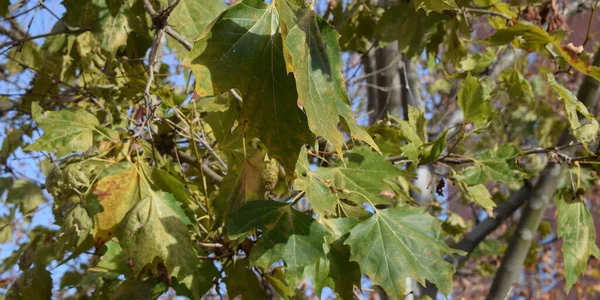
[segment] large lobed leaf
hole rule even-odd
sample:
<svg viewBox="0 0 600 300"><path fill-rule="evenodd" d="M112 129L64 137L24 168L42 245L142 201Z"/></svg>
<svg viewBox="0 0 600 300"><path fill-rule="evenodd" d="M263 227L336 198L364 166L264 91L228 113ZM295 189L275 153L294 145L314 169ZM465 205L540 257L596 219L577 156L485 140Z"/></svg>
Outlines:
<svg viewBox="0 0 600 300"><path fill-rule="evenodd" d="M332 185L338 190L347 190L348 192L343 197L361 204L371 202L375 204L392 204L393 202L385 194L393 189L386 181L394 177L404 175L404 172L386 160L380 155L364 147L345 152L346 167L341 166L332 168L319 168L316 173L323 179L330 180ZM313 200L308 199L311 201L323 201L318 199Z"/></svg>
<svg viewBox="0 0 600 300"><path fill-rule="evenodd" d="M164 265L170 277L176 277L179 281L187 286L194 298L199 298L212 286L212 279L216 274L216 268L209 262L200 260L194 250L200 251L191 240L188 225L192 224L191 220L187 217L179 202L170 194L162 192L150 191L148 195L134 206L127 214L118 228L117 235L121 246L129 259L131 259L134 276L137 276L146 265L151 265L154 274L158 274L158 267L155 258L159 259Z"/></svg>
<svg viewBox="0 0 600 300"><path fill-rule="evenodd" d="M312 138L305 115L297 105L296 85L293 76L287 74L278 14L274 6L266 4L259 0L244 0L231 7L220 15L197 39L192 50L184 60L184 64L190 67L196 77L196 93L200 96L218 95L233 88L238 88L244 101L239 121L247 128L247 133L252 137L257 137L266 145L270 157L279 159L284 168L291 174L298 156L298 149L304 144L312 142Z"/></svg>
<svg viewBox="0 0 600 300"><path fill-rule="evenodd" d="M428 214L423 208L416 208L408 206L402 206L397 208L378 210L369 218L359 223L350 230L350 235L345 243L351 247L351 259L359 263L362 272L369 276L374 285L380 285L393 299L403 299L406 288L406 278L410 277L425 285L426 279L434 284L445 294L451 293L453 266L444 260L444 255L456 252L445 244L440 226L441 222Z"/></svg>
<svg viewBox="0 0 600 300"><path fill-rule="evenodd" d="M32 144L26 147L25 150L38 151L56 151L57 156L61 157L74 152L82 152L87 150L92 146L94 138L94 132L99 124L99 122L95 116L80 108L66 109L58 111L47 111L43 113L38 105L34 104L32 107L32 116L40 128L44 130L44 134Z"/></svg>

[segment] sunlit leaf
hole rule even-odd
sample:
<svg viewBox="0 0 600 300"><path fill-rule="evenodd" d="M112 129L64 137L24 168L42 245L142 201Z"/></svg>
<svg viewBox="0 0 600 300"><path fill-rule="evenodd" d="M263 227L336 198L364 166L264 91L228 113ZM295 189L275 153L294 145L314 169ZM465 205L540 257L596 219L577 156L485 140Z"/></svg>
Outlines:
<svg viewBox="0 0 600 300"><path fill-rule="evenodd" d="M593 142L596 140L600 126L594 115L590 114L586 106L582 103L567 89L562 85L556 81L553 75L549 73L548 76L548 81L550 85L558 95L559 100L563 103L566 116L569 122L573 134L577 140L585 144ZM579 117L579 113L587 120L586 124L581 124Z"/></svg>
<svg viewBox="0 0 600 300"><path fill-rule="evenodd" d="M600 259L600 250L596 245L596 232L593 218L586 204L585 199L582 195L575 195L575 191L567 188L563 188L558 191L555 198L557 207L558 217L557 231L558 235L563 241L562 250L565 266L565 274L567 286L567 293L580 277L587 269L587 262L592 255Z"/></svg>
<svg viewBox="0 0 600 300"><path fill-rule="evenodd" d="M406 206L383 210L379 210L370 218L360 223L350 230L350 235L344 244L351 246L351 259L359 263L362 272L369 276L373 283L382 287L391 297L399 299L404 298L406 287L406 278L410 277L425 286L425 279L436 285L442 293L447 294L451 291L453 266L444 260L443 256L455 252L445 244L440 227L441 222L428 214L424 209Z"/></svg>

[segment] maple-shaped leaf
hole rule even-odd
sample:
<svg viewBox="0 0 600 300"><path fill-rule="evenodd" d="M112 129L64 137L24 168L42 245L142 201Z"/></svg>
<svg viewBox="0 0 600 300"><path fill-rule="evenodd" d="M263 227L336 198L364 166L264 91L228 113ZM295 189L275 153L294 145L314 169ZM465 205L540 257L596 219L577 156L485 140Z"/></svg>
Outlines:
<svg viewBox="0 0 600 300"><path fill-rule="evenodd" d="M550 85L558 95L559 100L563 103L566 116L569 122L572 133L578 141L584 144L587 149L587 144L595 141L600 129L600 126L594 115L590 114L585 105L581 102L567 89L562 84L558 83L552 74L548 72L548 81ZM579 113L587 120L586 124L581 124L579 117Z"/></svg>
<svg viewBox="0 0 600 300"><path fill-rule="evenodd" d="M213 21L219 14L227 8L227 6L224 1L218 0L206 0L202 1L190 0L183 0L178 2L175 8L171 13L169 19L169 25L176 29L186 41L193 41L199 36L209 23ZM183 58L188 52L178 41L169 36L168 39L169 46L174 48L179 57ZM165 3L167 7L170 3ZM161 1L165 2L169 1Z"/></svg>
<svg viewBox="0 0 600 300"><path fill-rule="evenodd" d="M185 284L195 298L199 298L212 286L212 279L216 274L216 270L212 263L198 259L196 251L200 251L191 240L188 227L192 222L186 215L179 202L170 194L160 191L150 191L146 197L132 207L122 221L117 231L117 236L121 246L129 259L131 259L134 276L137 276L146 265L150 264L154 275L159 273L155 258L159 259L164 265L169 276L177 278L178 282Z"/></svg>
<svg viewBox="0 0 600 300"><path fill-rule="evenodd" d="M248 201L264 199L265 188L264 183L261 177L261 172L263 169L263 162L265 157L265 153L256 153L253 157L244 159L239 170L230 169L224 180L220 185L219 193L212 205L215 216L215 225L220 225L230 212L236 210Z"/></svg>
<svg viewBox="0 0 600 300"><path fill-rule="evenodd" d="M423 9L426 13L428 15L433 11L440 13L446 10L456 10L460 8L457 5L454 0L414 0L414 5L416 10Z"/></svg>
<svg viewBox="0 0 600 300"><path fill-rule="evenodd" d="M441 222L427 213L425 209L405 206L377 211L369 218L363 221L350 230L350 235L345 242L351 249L351 259L359 264L362 272L369 276L374 285L379 285L394 299L403 299L406 288L406 278L410 277L425 286L426 279L434 284L445 294L449 294L452 287L452 276L454 269L452 265L444 260L444 255L456 252L445 244L440 226Z"/></svg>
<svg viewBox="0 0 600 300"><path fill-rule="evenodd" d="M427 143L427 135L426 124L427 120L425 117L424 112L421 108L417 108L413 106L408 106L408 120L404 120L396 119L400 125L402 130L402 134L404 135L407 141L406 145L401 147L403 153L409 158L415 160L419 158L420 150L419 152L420 147Z"/></svg>
<svg viewBox="0 0 600 300"><path fill-rule="evenodd" d="M513 145L511 144L505 144L498 148L491 149L485 153L480 156L482 157L473 160L474 165L461 170L456 177L456 179L467 185L472 186L480 184L484 184L489 180L508 183L518 181L525 178L525 174L517 166L514 161L520 151Z"/></svg>
<svg viewBox="0 0 600 300"><path fill-rule="evenodd" d="M250 253L250 264L267 270L276 262L281 259L285 262L285 268L284 275L291 286L295 286L303 278L304 270L307 266L313 265L320 258L325 258L323 247L324 239L328 234L325 228L309 216L294 209L291 205L274 201L253 201L246 204L236 211L230 214L226 228L230 238L235 239L243 236L253 229L260 229L262 233Z"/></svg>
<svg viewBox="0 0 600 300"><path fill-rule="evenodd" d="M115 236L116 229L129 210L142 199L146 197L148 193L148 188L142 184L142 179L136 167L130 166L125 168L114 166L114 173L107 175L102 178L93 186L92 191L97 197L104 210L94 216L94 242L97 247L108 241Z"/></svg>
<svg viewBox="0 0 600 300"><path fill-rule="evenodd" d="M275 0L280 19L285 48L284 52L288 72L293 72L295 78L298 95L298 105L304 108L308 119L308 124L312 132L331 142L336 152L340 154L345 141L338 127L340 116L348 126L353 138L362 140L377 150L376 144L361 126L356 126L348 98L341 69L343 65L338 43L339 35L332 26L316 14L309 3L303 0Z"/></svg>
<svg viewBox="0 0 600 300"><path fill-rule="evenodd" d="M58 111L47 111L42 113L40 107L36 104L32 104L32 116L40 128L44 130L44 134L33 143L23 150L30 151L46 151L50 152L55 151L58 157L64 156L73 152L82 152L87 150L93 145L94 133L99 125L98 119L93 115L82 109L78 108L66 109Z"/></svg>
<svg viewBox="0 0 600 300"><path fill-rule="evenodd" d="M385 181L396 176L404 176L405 172L396 167L380 155L365 147L360 147L344 153L344 158L346 163L346 167L342 166L327 168L320 168L315 172L323 179L330 180L332 185L338 190L346 190L349 192L343 194L343 197L361 204L370 202L365 197L375 204L391 204L392 202L385 192L392 191L392 187Z"/></svg>
<svg viewBox="0 0 600 300"><path fill-rule="evenodd" d="M579 194L575 195L575 191L567 188L563 188L558 191L555 198L557 206L558 218L557 230L558 236L563 240L562 249L565 267L565 275L567 286L567 293L580 277L587 269L587 263L591 255L600 258L600 250L596 244L596 232L593 218L583 196Z"/></svg>
<svg viewBox="0 0 600 300"><path fill-rule="evenodd" d="M457 103L463 112L465 121L476 122L485 122L489 117L492 111L491 101L489 101L490 95L490 89L487 80L479 80L469 73L462 84L460 91L459 91Z"/></svg>
<svg viewBox="0 0 600 300"><path fill-rule="evenodd" d="M307 199L317 214L318 213L322 215L334 214L337 203L337 198L335 194L333 194L331 189L324 183L324 179L315 172L310 170L310 164L308 160L306 147L302 147L300 153L300 157L296 165L296 178L294 182L294 189L305 191Z"/></svg>
<svg viewBox="0 0 600 300"><path fill-rule="evenodd" d="M202 78L196 81L196 93L200 96L218 95L233 88L239 89L244 103L239 117L241 124L245 126L250 137L257 137L265 144L270 157L278 159L288 174L292 174L300 146L311 142L313 137L308 127L306 116L297 105L296 83L293 76L287 73L285 62L278 14L274 5L268 5L259 0L245 0L237 3L221 14L197 39L192 50L184 61L184 65L189 66L197 78Z"/></svg>

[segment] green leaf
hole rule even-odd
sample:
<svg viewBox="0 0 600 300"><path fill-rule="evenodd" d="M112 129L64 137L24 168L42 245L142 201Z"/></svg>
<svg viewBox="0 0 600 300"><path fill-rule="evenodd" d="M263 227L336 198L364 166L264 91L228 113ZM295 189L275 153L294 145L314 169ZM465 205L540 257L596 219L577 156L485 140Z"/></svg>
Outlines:
<svg viewBox="0 0 600 300"><path fill-rule="evenodd" d="M491 196L487 188L482 184L478 184L473 186L469 186L458 181L458 186L469 200L479 205L485 209L489 215L492 215L493 210L496 205Z"/></svg>
<svg viewBox="0 0 600 300"><path fill-rule="evenodd" d="M335 293L341 297L341 299L352 299L353 297L354 286L361 288L361 280L362 274L359 264L351 260L350 254L351 248L347 245L344 244L349 234L345 233L345 235L336 240L328 246L328 252L327 257L329 261L329 276L333 281L330 286Z"/></svg>
<svg viewBox="0 0 600 300"><path fill-rule="evenodd" d="M109 272L119 274L124 274L126 278L130 278L132 272L128 265L128 259L125 253L118 242L111 240L106 243L101 247L97 249L95 254L99 256L98 262L94 266L89 268L88 271Z"/></svg>
<svg viewBox="0 0 600 300"><path fill-rule="evenodd" d="M458 105L463 112L465 121L478 122L484 122L489 118L492 108L490 100L489 102L490 94L490 89L487 80L480 81L469 73L464 80L458 95Z"/></svg>
<svg viewBox="0 0 600 300"><path fill-rule="evenodd" d="M220 186L219 193L212 206L215 217L215 225L220 225L223 220L225 220L230 212L236 210L249 201L265 199L265 188L264 183L261 178L261 173L263 169L263 163L265 156L264 152L255 154L253 157L244 159L239 170L230 169Z"/></svg>
<svg viewBox="0 0 600 300"><path fill-rule="evenodd" d="M419 152L420 152L419 159L420 157L419 163L420 165L429 163L434 161L438 158L445 148L447 140L447 135L448 131L444 130L442 134L433 142L424 144L420 147Z"/></svg>
<svg viewBox="0 0 600 300"><path fill-rule="evenodd" d="M485 153L478 159L473 159L474 165L460 171L456 178L459 181L469 186L474 186L480 184L485 184L489 180L508 183L518 181L524 178L524 174L516 165L514 161L519 152L513 144L506 144L496 149L491 149Z"/></svg>
<svg viewBox="0 0 600 300"><path fill-rule="evenodd" d="M83 244L91 235L93 228L93 221L89 216L86 210L80 205L76 205L67 215L58 233L58 238L56 242L56 250L58 254L58 257L63 257L66 252Z"/></svg>
<svg viewBox="0 0 600 300"><path fill-rule="evenodd" d="M243 105L240 115L240 122L246 127L248 136L259 138L266 146L270 157L278 159L288 174L292 174L300 146L311 142L313 138L308 127L306 116L297 105L298 96L294 79L286 70L278 15L274 5L268 5L259 0L244 0L229 8L199 36L192 50L184 61L184 65L189 66L197 78L203 78L196 81L196 93L200 96L218 95L233 88L240 89Z"/></svg>
<svg viewBox="0 0 600 300"><path fill-rule="evenodd" d="M43 267L33 267L35 268L25 270L12 285L6 294L6 299L14 300L18 299L37 300L44 300L52 298L52 281L51 274Z"/></svg>
<svg viewBox="0 0 600 300"><path fill-rule="evenodd" d="M346 167L341 166L332 168L319 168L316 173L324 179L329 179L337 190L348 190L348 193L343 195L344 198L360 203L369 203L365 197L375 204L391 204L392 200L381 193L387 191L392 191L392 187L385 181L396 176L403 176L405 173L386 160L380 155L364 147L345 152Z"/></svg>
<svg viewBox="0 0 600 300"><path fill-rule="evenodd" d="M55 151L58 157L64 156L73 152L83 152L89 149L93 144L93 136L96 126L100 125L96 117L82 109L75 108L71 109L65 109L58 111L47 111L42 114L33 113L33 117L39 127L44 130L44 134L33 143L23 150L30 151L46 151L50 152Z"/></svg>
<svg viewBox="0 0 600 300"><path fill-rule="evenodd" d="M555 80L554 76L550 73L548 73L548 81L550 85L558 95L559 100L563 103L566 116L569 122L573 134L577 140L586 145L596 140L600 126L594 115L590 114L586 106L582 103L566 88ZM581 124L578 113L580 114L589 121L585 124Z"/></svg>
<svg viewBox="0 0 600 300"><path fill-rule="evenodd" d="M170 14L169 21L169 25L173 26L183 37L186 41L194 41L213 20L228 7L223 0L206 0L202 1L190 0L181 0ZM189 52L177 41L169 36L168 38L169 46L175 49L176 53L180 58L184 58Z"/></svg>
<svg viewBox="0 0 600 300"><path fill-rule="evenodd" d="M478 52L474 54L468 54L464 59L460 61L460 65L459 72L469 72L472 74L479 74L482 72L497 59L497 53L492 47L488 47L485 52Z"/></svg>
<svg viewBox="0 0 600 300"><path fill-rule="evenodd" d="M558 236L563 240L562 249L565 267L565 274L567 286L567 293L580 277L587 269L587 262L591 255L600 258L600 250L596 245L596 232L593 218L586 204L585 199L582 195L575 195L575 191L567 188L563 188L558 191L555 198L557 206L558 218L557 230Z"/></svg>
<svg viewBox="0 0 600 300"><path fill-rule="evenodd" d="M418 160L420 152L419 148L427 142L427 133L426 124L427 120L422 109L411 106L408 106L408 121L402 120L398 120L402 130L403 135L406 137L407 145L401 147L404 154L410 159Z"/></svg>
<svg viewBox="0 0 600 300"><path fill-rule="evenodd" d="M322 225L306 214L296 211L288 204L271 201L252 201L243 206L237 211L230 214L226 227L231 239L236 239L245 235L252 229L261 229L262 233L250 253L250 264L257 266L266 271L281 258L285 263L285 278L292 283L291 286L295 286L303 277L305 268L316 263L319 258L325 258L323 247L324 239L328 234Z"/></svg>
<svg viewBox="0 0 600 300"><path fill-rule="evenodd" d="M151 278L144 281L132 279L126 280L121 284L117 290L112 293L110 300L123 299L157 299L169 289L169 286L164 282L157 278Z"/></svg>
<svg viewBox="0 0 600 300"><path fill-rule="evenodd" d="M251 270L249 263L249 259L244 259L235 261L225 268L225 272L228 276L223 280L226 285L229 298L233 299L240 295L241 295L242 299L263 299L267 298L266 292L263 288L258 276L255 272Z"/></svg>
<svg viewBox="0 0 600 300"><path fill-rule="evenodd" d="M406 278L410 277L425 286L425 279L434 284L446 295L450 293L452 286L452 276L454 269L452 265L444 260L444 255L456 252L445 244L440 227L441 222L430 215L422 208L416 208L408 206L404 206L395 208L377 211L372 217L360 223L350 230L350 235L344 244L351 247L351 259L359 263L362 272L369 276L374 285L379 285L394 299L403 299L406 288Z"/></svg>
<svg viewBox="0 0 600 300"><path fill-rule="evenodd" d="M386 9L378 23L376 31L380 39L381 46L398 40L398 49L403 53L407 53L410 57L421 54L430 40L438 32L438 24L447 18L444 15L436 13L431 14L427 17L424 11L418 11L415 13L411 4L405 3L400 3L390 8Z"/></svg>
<svg viewBox="0 0 600 300"><path fill-rule="evenodd" d="M196 298L200 298L212 285L212 279L216 274L216 268L209 262L199 260L195 252L200 251L191 240L187 224L191 224L180 204L171 194L151 191L146 197L132 207L124 218L117 231L117 236L124 251L131 260L134 276L137 276L146 265L150 264L153 274L159 273L155 258L159 259L165 266L169 277L175 277L192 291L192 295Z"/></svg>
<svg viewBox="0 0 600 300"><path fill-rule="evenodd" d="M337 197L332 192L330 188L326 186L323 179L317 173L310 170L310 164L308 160L306 147L302 147L300 153L300 157L296 165L296 179L294 182L294 190L301 190L305 192L307 199L315 211L315 212L324 216L332 214L335 214L337 201Z"/></svg>
<svg viewBox="0 0 600 300"><path fill-rule="evenodd" d="M22 138L25 133L24 129L13 129L8 132L2 143L2 146L0 150L0 155L3 159L7 159L16 149L22 146L23 139Z"/></svg>
<svg viewBox="0 0 600 300"><path fill-rule="evenodd" d="M340 117L349 127L353 138L362 140L377 150L376 145L363 128L356 126L345 87L343 75L341 71L343 65L338 44L339 35L334 28L316 14L311 8L311 4L303 0L275 0L282 24L282 32L285 45L284 49L287 71L294 73L298 95L298 105L305 110L308 120L308 124L312 132L324 138L332 144L336 152L341 155L344 139L338 128Z"/></svg>
<svg viewBox="0 0 600 300"><path fill-rule="evenodd" d="M0 16L4 16L8 13L9 9L10 1L8 0L0 0Z"/></svg>
<svg viewBox="0 0 600 300"><path fill-rule="evenodd" d="M509 96L513 100L518 100L523 99L528 100L533 99L534 95L532 87L529 81L516 69L512 68L505 70L500 74L499 78L502 88L506 90Z"/></svg>
<svg viewBox="0 0 600 300"><path fill-rule="evenodd" d="M6 202L18 204L22 213L27 214L35 210L38 206L46 201L41 189L35 184L23 179L19 179L14 181L11 187L8 192Z"/></svg>
<svg viewBox="0 0 600 300"><path fill-rule="evenodd" d="M416 10L422 9L425 10L426 14L429 15L431 11L435 11L441 14L445 10L456 10L459 8L454 0L414 0L414 5Z"/></svg>

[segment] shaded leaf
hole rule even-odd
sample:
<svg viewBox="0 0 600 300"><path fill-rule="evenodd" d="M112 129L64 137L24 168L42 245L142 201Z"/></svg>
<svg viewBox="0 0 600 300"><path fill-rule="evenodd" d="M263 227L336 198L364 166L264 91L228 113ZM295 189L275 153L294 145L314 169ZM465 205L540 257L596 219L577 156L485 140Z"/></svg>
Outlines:
<svg viewBox="0 0 600 300"><path fill-rule="evenodd" d="M439 23L445 20L445 16L437 13L434 13L427 16L424 11L420 11L414 12L411 4L405 3L400 3L390 8L386 9L378 23L376 31L380 37L380 41L382 45L398 40L398 47L401 53L406 53L410 56L420 55L423 51L430 40L437 32Z"/></svg>
<svg viewBox="0 0 600 300"><path fill-rule="evenodd" d="M261 200L265 198L265 189L264 184L261 178L261 172L264 167L263 162L265 157L265 153L256 153L253 157L244 159L239 170L230 169L220 186L219 194L215 200L212 206L215 216L215 225L219 224L226 219L229 213L239 208L248 201Z"/></svg>
<svg viewBox="0 0 600 300"><path fill-rule="evenodd" d="M156 257L163 263L170 277L174 277L187 286L195 298L199 298L212 286L212 279L216 274L216 270L210 262L199 260L194 250L201 251L195 247L190 239L190 235L186 224L192 224L180 205L172 195L162 192L151 191L146 197L132 207L122 221L117 231L117 236L124 251L131 260L134 276L137 276L146 265L151 265L152 274L159 274Z"/></svg>
<svg viewBox="0 0 600 300"><path fill-rule="evenodd" d="M295 210L288 204L271 201L252 201L243 206L237 211L230 214L226 227L231 239L235 239L243 236L253 229L261 229L262 233L250 253L250 264L267 270L276 262L281 259L285 262L285 278L291 282L290 286L295 286L303 277L305 268L316 263L319 258L324 258L325 254L323 248L324 238L328 235L324 227L309 216Z"/></svg>
<svg viewBox="0 0 600 300"><path fill-rule="evenodd" d="M52 298L52 281L51 274L43 267L36 267L25 270L13 284L8 291L6 295L6 299L17 300L17 299L30 300L44 300Z"/></svg>
<svg viewBox="0 0 600 300"><path fill-rule="evenodd" d="M244 259L235 261L225 268L225 273L228 275L223 280L227 287L228 296L232 299L241 294L242 299L265 299L267 296L266 291L262 288L262 284L257 274L250 269L249 263L249 259Z"/></svg>
<svg viewBox="0 0 600 300"><path fill-rule="evenodd" d="M198 38L192 50L183 62L189 66L197 78L204 79L196 81L196 93L200 96L218 95L232 88L239 89L244 102L240 115L240 121L246 127L248 136L259 138L266 146L270 157L279 159L287 174L292 174L300 146L311 142L313 138L308 127L306 116L297 105L296 85L293 76L287 74L277 12L274 5L268 5L258 0L244 0L231 7L220 15Z"/></svg>
<svg viewBox="0 0 600 300"><path fill-rule="evenodd" d="M20 209L23 214L27 214L35 210L38 206L46 201L43 194L41 189L35 184L23 179L19 179L14 181L8 193L6 201L9 203L13 203L18 204Z"/></svg>
<svg viewBox="0 0 600 300"><path fill-rule="evenodd" d="M489 102L490 94L490 89L487 80L483 80L481 81L469 74L464 80L458 95L458 105L463 112L465 121L478 122L484 122L489 118L492 108L490 100Z"/></svg>

